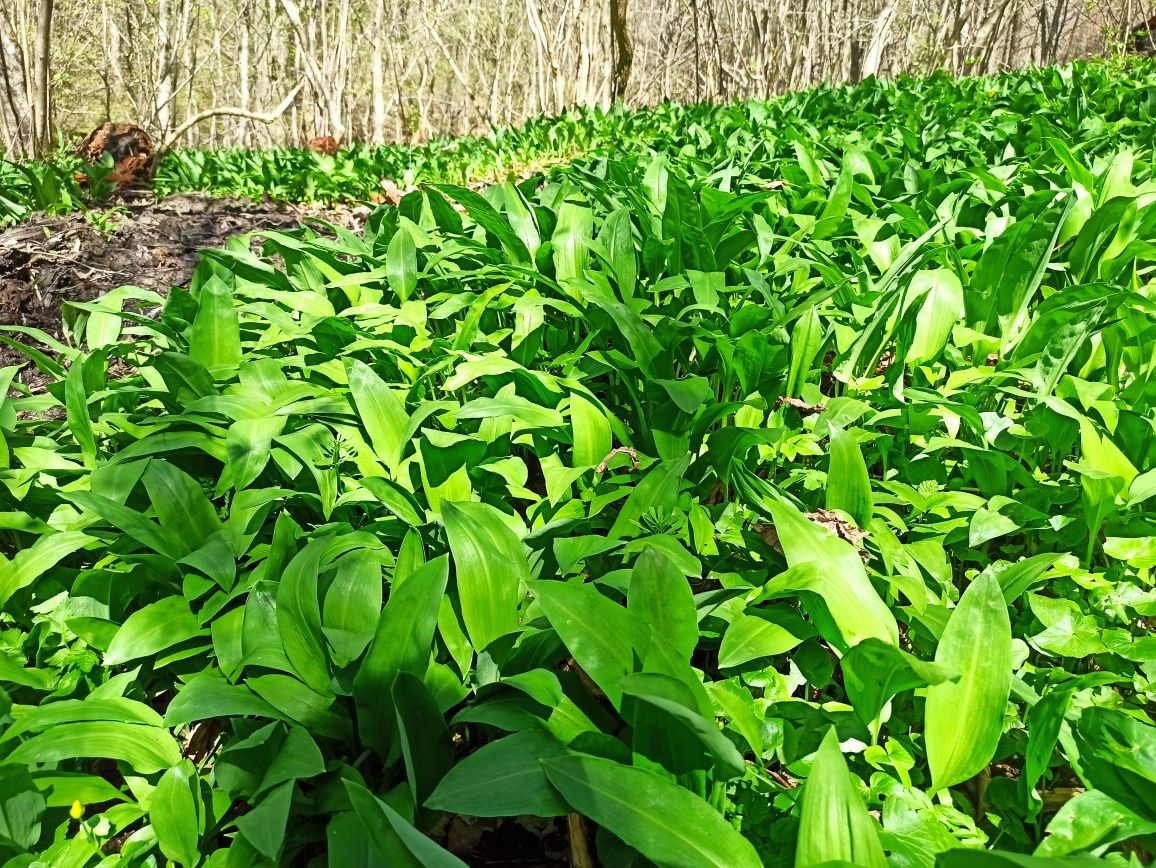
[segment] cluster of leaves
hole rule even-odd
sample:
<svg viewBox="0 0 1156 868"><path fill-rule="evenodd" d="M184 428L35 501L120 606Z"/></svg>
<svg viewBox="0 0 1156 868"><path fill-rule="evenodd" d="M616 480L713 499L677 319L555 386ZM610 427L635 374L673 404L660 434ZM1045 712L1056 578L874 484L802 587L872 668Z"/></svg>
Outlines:
<svg viewBox="0 0 1156 868"><path fill-rule="evenodd" d="M363 234L270 233L258 257L245 239L204 256L191 285L162 298L128 287L71 310L71 341L0 331L54 381L44 393L9 390L16 369L0 369L0 606L0 846L12 865L462 865L432 834L454 817L568 817L574 846L609 866L960 865L1142 864L1156 830L1155 644L1147 622L1156 612L1153 263L1156 220L1151 77L1120 80L1080 67L1005 76L988 87L937 80L814 92L769 103L616 116L622 151L484 191L433 184L373 213Z"/></svg>

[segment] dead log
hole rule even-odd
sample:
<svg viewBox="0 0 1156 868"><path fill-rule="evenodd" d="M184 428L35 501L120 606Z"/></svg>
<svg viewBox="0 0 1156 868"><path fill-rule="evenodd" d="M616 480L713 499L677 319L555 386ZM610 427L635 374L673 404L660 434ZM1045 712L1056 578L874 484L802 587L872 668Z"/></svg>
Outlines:
<svg viewBox="0 0 1156 868"><path fill-rule="evenodd" d="M106 180L120 187L146 183L151 180L155 171L157 154L151 137L139 127L126 123L106 123L89 134L76 148L76 153L87 162L95 164L101 161L106 153L113 160L114 168Z"/></svg>

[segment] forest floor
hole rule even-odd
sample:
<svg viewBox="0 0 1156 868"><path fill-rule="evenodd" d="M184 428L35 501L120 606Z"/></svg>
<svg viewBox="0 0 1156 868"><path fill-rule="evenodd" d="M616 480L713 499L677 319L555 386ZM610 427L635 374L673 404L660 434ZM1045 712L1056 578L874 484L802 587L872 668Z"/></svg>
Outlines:
<svg viewBox="0 0 1156 868"><path fill-rule="evenodd" d="M223 247L229 238L246 233L295 228L309 218L321 219L358 231L369 209L296 205L213 198L202 194L177 194L159 200L145 192L124 194L98 210L57 216L38 215L10 229L0 230L0 325L39 329L58 339L62 337L63 303L90 301L119 286L132 285L162 293L188 283L202 249ZM28 358L12 347L0 345L0 367L28 362ZM35 389L44 375L28 364L17 379ZM36 345L26 335L9 333L12 338Z"/></svg>

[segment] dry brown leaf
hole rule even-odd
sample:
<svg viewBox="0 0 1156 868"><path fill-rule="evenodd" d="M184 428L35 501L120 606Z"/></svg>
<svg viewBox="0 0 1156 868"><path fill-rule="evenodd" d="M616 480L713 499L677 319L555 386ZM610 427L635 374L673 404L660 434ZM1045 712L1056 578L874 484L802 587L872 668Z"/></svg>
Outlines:
<svg viewBox="0 0 1156 868"><path fill-rule="evenodd" d="M825 404L809 404L801 399L784 396L780 396L776 402L776 407L788 406L797 409L803 416L816 415L824 412L826 408Z"/></svg>

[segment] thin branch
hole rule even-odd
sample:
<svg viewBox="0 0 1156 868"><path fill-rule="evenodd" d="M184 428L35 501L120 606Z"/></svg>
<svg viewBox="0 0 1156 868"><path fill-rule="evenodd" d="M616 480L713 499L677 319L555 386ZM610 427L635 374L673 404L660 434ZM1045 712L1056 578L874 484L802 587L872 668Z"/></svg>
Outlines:
<svg viewBox="0 0 1156 868"><path fill-rule="evenodd" d="M167 151L187 132L196 125L212 117L225 116L238 117L262 123L269 124L279 119L290 107L306 82L303 77L278 107L269 113L258 113L237 107L214 107L201 112L188 119L175 129L164 142L159 151Z"/></svg>

